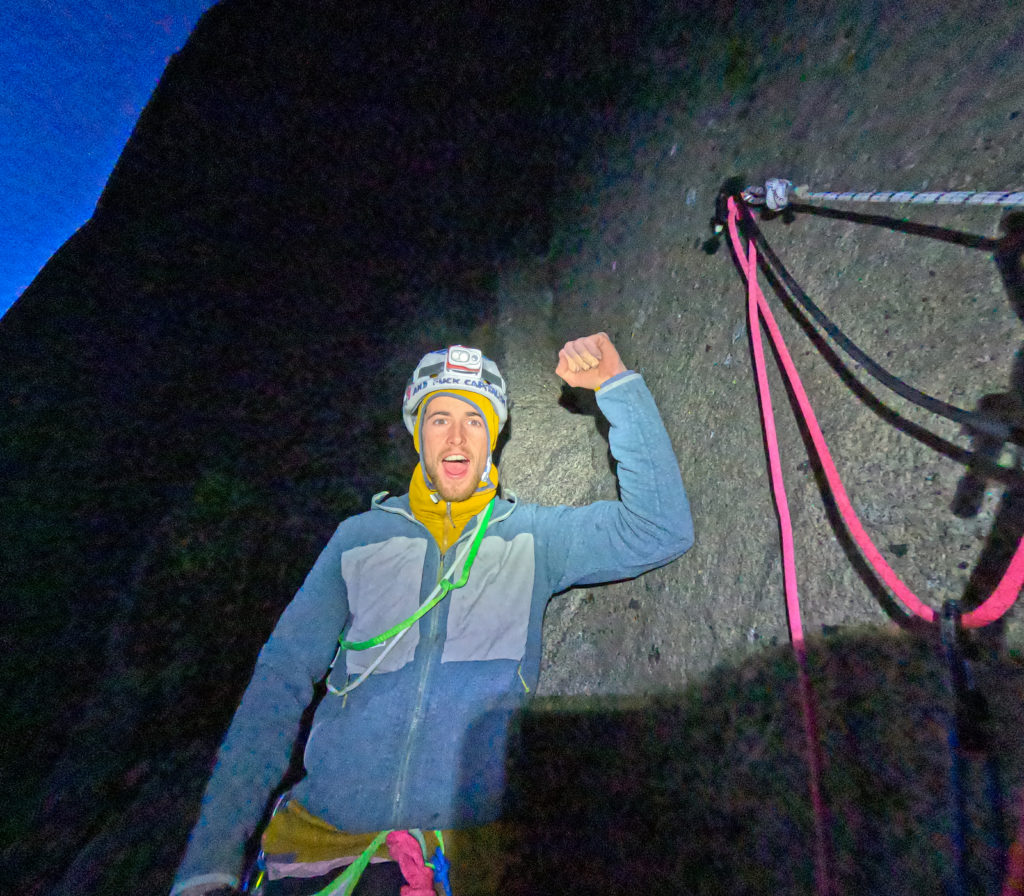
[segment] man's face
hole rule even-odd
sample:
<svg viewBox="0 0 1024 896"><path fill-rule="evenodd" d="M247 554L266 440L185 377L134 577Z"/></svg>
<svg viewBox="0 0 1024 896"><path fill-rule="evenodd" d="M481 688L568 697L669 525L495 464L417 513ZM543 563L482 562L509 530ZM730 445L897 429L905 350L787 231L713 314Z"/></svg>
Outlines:
<svg viewBox="0 0 1024 896"><path fill-rule="evenodd" d="M449 502L466 500L474 493L480 481L489 457L489 441L486 422L479 412L466 402L452 396L440 395L430 400L424 413L421 432L422 457L427 474L442 498Z"/></svg>

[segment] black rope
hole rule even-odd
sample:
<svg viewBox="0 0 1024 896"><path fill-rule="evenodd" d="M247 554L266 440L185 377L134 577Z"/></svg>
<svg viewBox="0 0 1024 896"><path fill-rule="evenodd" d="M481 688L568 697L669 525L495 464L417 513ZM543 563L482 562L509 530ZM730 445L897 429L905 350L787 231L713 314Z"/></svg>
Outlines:
<svg viewBox="0 0 1024 896"><path fill-rule="evenodd" d="M746 204L737 197L737 204L742 209L741 226L745 235L756 243L762 254L796 300L804 309L847 354L861 365L870 375L894 392L916 405L958 423L968 429L1004 441L1015 435L1008 424L1000 420L955 406L922 392L889 372L854 343L811 299L792 276L769 245Z"/></svg>
<svg viewBox="0 0 1024 896"><path fill-rule="evenodd" d="M950 758L949 783L950 815L954 872L953 878L948 882L951 896L969 896L969 883L967 838L969 827L964 784L965 770L960 740L961 728L960 710L964 685L963 667L957 644L957 631L959 620L959 607L957 601L947 601L943 607L940 619L941 644L946 666L946 684L954 706L947 719L947 741Z"/></svg>
<svg viewBox="0 0 1024 896"><path fill-rule="evenodd" d="M950 758L950 804L955 878L949 882L952 896L964 896L979 891L980 870L988 880L982 891L986 893L1000 893L1003 889L1006 852L1002 791L997 758L993 750L989 727L990 714L987 700L977 686L966 657L961 648L961 614L959 601L949 600L943 606L939 620L940 644L945 666L945 684L953 707L947 717L947 741ZM970 868L968 841L972 838L971 815L967 812L969 777L972 764L982 777L983 800L987 802L988 820L980 819L981 828L977 833L985 838L989 852L987 870Z"/></svg>

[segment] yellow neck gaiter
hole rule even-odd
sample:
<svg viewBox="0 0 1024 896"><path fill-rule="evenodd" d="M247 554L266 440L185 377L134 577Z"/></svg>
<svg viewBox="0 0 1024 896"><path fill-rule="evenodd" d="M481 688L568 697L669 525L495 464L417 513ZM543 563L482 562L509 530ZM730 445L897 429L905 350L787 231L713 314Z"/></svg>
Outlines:
<svg viewBox="0 0 1024 896"><path fill-rule="evenodd" d="M417 464L411 479L409 495L411 509L414 516L428 528L443 554L454 544L469 521L483 510L497 492L498 470L492 467L490 478L493 487L477 493L462 502L446 502L440 498L435 502L436 493L429 489L421 465Z"/></svg>

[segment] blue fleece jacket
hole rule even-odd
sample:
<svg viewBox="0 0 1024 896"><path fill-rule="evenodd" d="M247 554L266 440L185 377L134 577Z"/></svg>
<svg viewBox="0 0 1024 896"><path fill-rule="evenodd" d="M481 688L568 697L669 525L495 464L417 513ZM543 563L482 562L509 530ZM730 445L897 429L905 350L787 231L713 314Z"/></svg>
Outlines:
<svg viewBox="0 0 1024 896"><path fill-rule="evenodd" d="M584 507L545 507L498 499L468 580L419 620L362 685L342 698L328 694L316 711L304 758L307 775L291 793L310 812L343 830L355 832L416 828L455 828L492 822L500 813L509 722L539 678L542 618L549 597L570 587L633 577L673 560L693 545L693 529L688 503L672 448L653 400L640 375L629 371L606 382L597 394L598 405L611 425L609 443L618 467L620 501L600 501ZM376 497L370 510L341 523L261 651L254 673L224 741L172 893L202 881L237 885L243 847L287 766L304 709L336 653L339 632L354 643L375 636L408 617L430 593L477 527L475 519L443 557L427 529L410 513L408 497ZM335 688L363 672L382 648L341 653L330 675Z"/></svg>

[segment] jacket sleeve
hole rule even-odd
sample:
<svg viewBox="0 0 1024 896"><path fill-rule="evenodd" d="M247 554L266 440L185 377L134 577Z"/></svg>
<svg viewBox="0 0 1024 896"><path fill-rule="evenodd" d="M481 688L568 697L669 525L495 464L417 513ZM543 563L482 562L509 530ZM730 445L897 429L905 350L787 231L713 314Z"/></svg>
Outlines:
<svg viewBox="0 0 1024 896"><path fill-rule="evenodd" d="M342 523L315 563L302 586L280 618L268 642L262 648L251 679L222 744L202 802L199 820L194 827L171 892L172 896L191 886L207 882L238 886L245 843L259 821L267 801L287 770L304 711L312 699L314 684L323 676L333 657L348 614L345 586L341 576L341 556L344 548L346 523Z"/></svg>
<svg viewBox="0 0 1024 896"><path fill-rule="evenodd" d="M610 424L609 445L616 461L620 500L601 501L582 507L559 507L546 514L541 548L554 593L572 586L631 578L669 562L690 549L695 539L689 505L672 445L649 390L639 374L630 370L607 381L597 393L598 405Z"/></svg>

